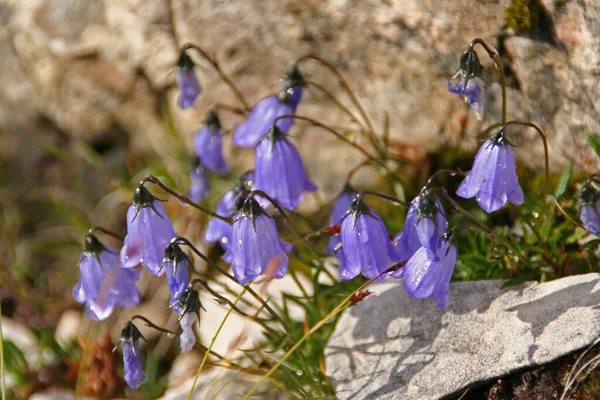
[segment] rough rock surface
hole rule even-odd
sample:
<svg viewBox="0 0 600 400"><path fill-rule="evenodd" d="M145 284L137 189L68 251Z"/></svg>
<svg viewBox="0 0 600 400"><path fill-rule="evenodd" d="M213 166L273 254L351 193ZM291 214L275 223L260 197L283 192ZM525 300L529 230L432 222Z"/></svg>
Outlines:
<svg viewBox="0 0 600 400"><path fill-rule="evenodd" d="M600 333L600 310L596 307L600 302L600 273L574 276L540 284L531 282L501 290L501 281L458 282L451 284L451 299L447 310L438 309L430 300L422 301L408 298L400 283L391 281L372 286L374 294L345 313L340 320L326 350L326 367L339 399L434 399L460 392L470 385L499 377L529 366L543 364L590 344Z"/></svg>
<svg viewBox="0 0 600 400"><path fill-rule="evenodd" d="M50 131L60 131L89 141L111 132L127 132L132 146L161 154L161 133L167 129L158 111L161 99L167 98L176 123L188 141L212 102L235 102L231 94L205 62L201 74L205 94L194 109L182 112L175 108L174 76L168 74L177 57L177 46L188 41L198 43L217 58L253 103L273 90L275 82L294 59L309 52L328 58L347 78L380 131L385 110L389 111L393 149L418 157L423 148L430 149L458 143L474 149L478 144L473 135L482 127L462 101L447 92L443 78L454 74L459 56L469 41L480 36L499 48L504 57L509 75L509 117L539 122L549 131L555 169L571 158L580 166L596 162L590 151L582 148L584 132L600 132L600 62L600 4L593 0L543 0L543 22L530 33L518 36L504 28L504 11L510 0L470 2L435 0L350 1L338 0L297 2L292 0L241 1L151 0L0 0L0 135L22 135L26 144L36 143ZM338 190L337 178L358 162L356 153L319 130L312 129L297 139L306 156L310 171L328 196ZM308 95L299 112L338 125L348 125L349 121L317 92ZM543 166L542 157L530 157L531 153L542 155L542 147L533 130L513 134L526 162ZM498 121L500 104L497 78L486 92L487 124ZM332 76L308 62L302 69L306 75L332 89L341 99L343 95ZM229 115L225 125L230 126L239 120ZM316 140L321 143L319 152L310 152ZM231 161L245 160L229 154ZM331 168L319 169L326 161ZM0 152L9 152L15 148L2 148Z"/></svg>

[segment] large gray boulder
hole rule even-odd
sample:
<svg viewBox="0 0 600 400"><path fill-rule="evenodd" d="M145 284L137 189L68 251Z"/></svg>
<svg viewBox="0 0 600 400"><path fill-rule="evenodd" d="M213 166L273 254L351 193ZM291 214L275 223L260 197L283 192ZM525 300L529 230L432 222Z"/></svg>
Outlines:
<svg viewBox="0 0 600 400"><path fill-rule="evenodd" d="M549 362L590 344L600 335L600 311L597 306L600 302L600 274L593 273L565 278L541 284L531 282L501 290L502 281L457 282L450 285L451 298L447 310L440 309L430 300L414 300L406 295L400 282L389 281L371 286L373 295L347 311L341 318L326 349L326 369L339 399L436 399L455 393L459 393L471 385L509 374L520 369Z"/></svg>

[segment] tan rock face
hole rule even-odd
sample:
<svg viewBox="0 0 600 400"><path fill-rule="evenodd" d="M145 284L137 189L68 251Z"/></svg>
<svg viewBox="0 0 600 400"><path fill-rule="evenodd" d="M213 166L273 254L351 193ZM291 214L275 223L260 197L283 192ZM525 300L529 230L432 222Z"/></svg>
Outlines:
<svg viewBox="0 0 600 400"><path fill-rule="evenodd" d="M474 149L477 145L474 135L485 126L498 121L500 113L500 88L493 77L486 93L487 117L480 124L460 99L447 92L444 80L455 72L460 55L472 38L482 37L501 50L509 71L509 118L531 120L544 126L549 132L554 167L558 169L569 159L591 170L597 167L590 151L584 148L584 132L600 132L600 6L592 1L543 2L545 16L543 31L518 37L503 29L504 8L510 4L508 0L478 2L465 6L464 2L435 0L386 1L287 1L99 0L0 0L0 124L7 133L36 128L41 116L51 121L59 130L85 139L98 138L115 125L127 132L138 147L151 149L149 133L166 128L156 113L161 95L166 93L176 123L191 143L191 134L202 121L209 105L216 102L235 104L235 98L206 63L200 62L204 94L193 110L178 111L175 104L176 90L170 69L177 58L177 47L187 41L196 43L217 58L252 103L276 89L274 83L295 59L309 52L322 56L341 70L364 105L377 130L382 130L385 109L389 114L392 144L405 143L433 150L454 143ZM295 128L304 134L296 139L307 160L309 171L327 192L338 190L334 180L360 161L357 154L322 131ZM308 93L299 112L337 126L350 126L348 119L319 92ZM519 143L524 162L542 167L542 146L533 131L514 132L514 142ZM334 77L309 61L300 68L309 79L320 82L349 104ZM226 115L224 124L230 128L239 118ZM236 163L244 163L245 157L229 157ZM322 173L317 166L326 164L332 166ZM492 65L481 52L485 65L492 70ZM318 141L319 152L311 151Z"/></svg>

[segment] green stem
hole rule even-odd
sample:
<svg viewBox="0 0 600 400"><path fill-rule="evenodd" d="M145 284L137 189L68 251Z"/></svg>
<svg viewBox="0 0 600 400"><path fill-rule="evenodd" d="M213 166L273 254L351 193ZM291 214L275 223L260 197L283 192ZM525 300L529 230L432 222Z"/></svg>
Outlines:
<svg viewBox="0 0 600 400"><path fill-rule="evenodd" d="M201 363L196 374L194 381L187 396L187 400L190 400L194 389L201 372L207 360L213 346L216 340L226 321L233 310L233 308L229 308L229 309L220 324L212 339L210 344L205 353ZM246 287L239 293L233 304L235 305L240 299L246 291Z"/></svg>
<svg viewBox="0 0 600 400"><path fill-rule="evenodd" d="M345 309L348 303L355 293L362 291L366 287L380 277L385 275L398 269L405 265L405 261L400 263L396 264L382 272L362 285L348 296L326 316L316 324L286 353L251 389L243 398L242 400L250 399L250 396L289 358L300 346L305 341L315 332L339 313Z"/></svg>

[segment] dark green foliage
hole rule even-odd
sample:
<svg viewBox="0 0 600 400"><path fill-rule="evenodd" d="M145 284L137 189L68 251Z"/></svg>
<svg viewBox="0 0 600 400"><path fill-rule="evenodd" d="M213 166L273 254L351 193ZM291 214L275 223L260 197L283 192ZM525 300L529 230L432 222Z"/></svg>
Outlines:
<svg viewBox="0 0 600 400"><path fill-rule="evenodd" d="M510 7L505 8L504 21L508 28L512 28L518 31L527 31L538 27L541 17L542 9L539 3L535 0L511 0Z"/></svg>

